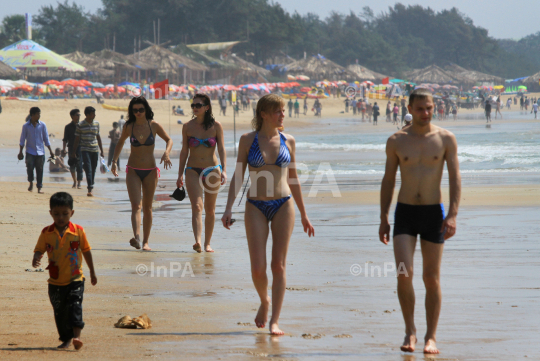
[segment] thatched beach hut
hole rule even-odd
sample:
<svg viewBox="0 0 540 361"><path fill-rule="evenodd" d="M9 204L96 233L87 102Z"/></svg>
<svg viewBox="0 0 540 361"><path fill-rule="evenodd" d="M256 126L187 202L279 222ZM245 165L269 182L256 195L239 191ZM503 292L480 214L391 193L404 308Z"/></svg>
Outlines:
<svg viewBox="0 0 540 361"><path fill-rule="evenodd" d="M404 78L410 81L417 83L434 83L438 84L449 83L460 83L463 79L458 78L454 75L447 72L441 68L435 65L431 65L422 69L416 69L404 73Z"/></svg>
<svg viewBox="0 0 540 361"><path fill-rule="evenodd" d="M79 51L75 51L75 52L67 54L61 55L64 57L76 63L84 66L86 70L95 74L99 76L99 77L110 78L114 75L114 68L115 64L113 62L104 60L89 54L86 54Z"/></svg>
<svg viewBox="0 0 540 361"><path fill-rule="evenodd" d="M188 51L204 56L207 60L202 62L207 65L212 69L209 78L211 83L230 83L234 84L260 82L268 82L267 78L271 73L270 71L254 64L240 57L236 54L232 52L232 48L243 41L233 41L231 42L208 43L196 44L190 44L183 47L187 48L183 52L187 54ZM209 64L205 61L212 61Z"/></svg>
<svg viewBox="0 0 540 361"><path fill-rule="evenodd" d="M500 77L471 70L466 69L454 63L450 63L444 67L444 70L451 75L461 80L461 83L468 84L474 84L483 82L487 82L497 84L504 84L504 79Z"/></svg>
<svg viewBox="0 0 540 361"><path fill-rule="evenodd" d="M14 69L1 61L0 62L0 78L10 78L17 74L17 70Z"/></svg>
<svg viewBox="0 0 540 361"><path fill-rule="evenodd" d="M313 80L319 80L326 79L330 80L351 79L351 80L357 78L356 74L350 71L321 55L316 55L305 59L301 59L286 65L282 68L288 72L294 74L304 74L308 76Z"/></svg>
<svg viewBox="0 0 540 361"><path fill-rule="evenodd" d="M172 75L172 83L204 82L205 78L205 72L209 70L208 67L184 56L175 53L158 45L153 44L147 48L128 57L129 58L134 61L141 60L148 64L150 64L156 72L155 76L157 81L159 72L167 78Z"/></svg>
<svg viewBox="0 0 540 361"><path fill-rule="evenodd" d="M387 76L377 72L371 70L358 64L352 64L347 66L347 69L355 74L356 74L360 81L361 80L369 80L371 81L376 80L380 80L386 78Z"/></svg>

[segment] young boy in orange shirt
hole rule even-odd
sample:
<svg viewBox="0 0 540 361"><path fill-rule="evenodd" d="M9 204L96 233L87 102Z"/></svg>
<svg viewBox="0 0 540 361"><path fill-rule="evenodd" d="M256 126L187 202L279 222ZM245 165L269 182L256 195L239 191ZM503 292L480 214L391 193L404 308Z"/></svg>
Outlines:
<svg viewBox="0 0 540 361"><path fill-rule="evenodd" d="M37 243L32 263L33 267L38 267L43 254L47 252L49 262L48 267L50 278L48 279L49 287L48 293L54 312L55 321L62 344L57 347L66 350L72 343L77 351L84 345L80 339L81 330L85 327L82 316L82 305L85 279L82 270L82 258L84 258L90 271L91 285L97 285L97 278L95 274L90 246L83 228L70 222L70 218L74 215L72 196L65 192L58 192L50 197L50 213L54 221L52 225L43 229Z"/></svg>

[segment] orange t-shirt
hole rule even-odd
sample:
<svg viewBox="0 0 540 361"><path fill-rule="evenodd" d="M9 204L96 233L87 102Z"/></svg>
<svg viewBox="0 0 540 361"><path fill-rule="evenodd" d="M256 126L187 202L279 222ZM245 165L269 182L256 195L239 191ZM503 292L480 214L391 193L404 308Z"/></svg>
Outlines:
<svg viewBox="0 0 540 361"><path fill-rule="evenodd" d="M48 268L50 277L47 281L51 284L60 286L67 285L73 282L84 280L82 269L82 253L91 250L83 228L70 222L62 238L54 224L43 229L33 252L47 253L49 263Z"/></svg>

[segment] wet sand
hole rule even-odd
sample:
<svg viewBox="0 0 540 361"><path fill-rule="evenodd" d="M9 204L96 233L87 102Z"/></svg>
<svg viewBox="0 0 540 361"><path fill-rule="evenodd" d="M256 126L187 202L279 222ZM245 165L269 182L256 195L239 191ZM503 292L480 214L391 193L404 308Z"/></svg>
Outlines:
<svg viewBox="0 0 540 361"><path fill-rule="evenodd" d="M192 251L191 214L188 201L170 201L167 196L174 190L175 170L163 172L156 194L155 223L150 241L154 251L145 253L133 250L128 243L131 234L127 196L123 182L111 183L102 174L98 176L94 199L87 199L85 189L72 191L68 177L45 175L45 196L27 192L22 162L18 167L14 156L22 120L17 118L0 136L5 145L0 150L0 156L7 170L0 177L0 222L4 236L1 254L2 290L0 297L0 314L2 321L0 356L1 360L54 358L60 360L74 357L73 351L57 351L57 334L47 293L46 272L24 272L31 267L32 251L41 229L52 222L48 212L48 199L53 192L63 190L75 195L75 214L72 221L85 227L93 252L99 284L94 287L87 283L84 299L85 328L82 335L85 345L76 357L83 359L189 359L380 360L481 360L540 359L540 348L537 344L540 294L537 282L540 226L538 220L539 187L534 184L483 184L464 187L457 235L446 243L442 272L443 305L438 331L439 356L424 357L422 337L425 331L424 292L421 277L421 257L418 251L415 259L416 319L420 342L413 356L399 352L404 326L395 289L395 273L383 271L393 263L392 247L381 244L377 238L379 221L378 178L337 178L343 197L333 198L329 192L321 192L317 198L308 198L309 184L303 187L309 216L315 227L317 237L309 239L303 232L297 218L287 263L288 287L280 323L287 336L273 337L253 325L258 304L257 295L252 285L243 222L243 204L233 208L237 222L231 231L224 230L218 222L226 200L226 189L218 195L217 220L213 240L214 254L197 254ZM113 324L125 314L135 317L146 312L154 324L149 330L114 329ZM171 267L171 262L185 270L189 261L194 277L189 272L157 277L157 266ZM302 124L286 123L292 134L302 135ZM150 270L143 276L137 274L139 264ZM462 127L482 120L458 121ZM380 130L392 128L381 122ZM363 268L357 277L350 273L357 270ZM6 118L6 101L1 119ZM150 277L153 261L155 277ZM317 127L305 131L324 131ZM371 273L365 275L366 263ZM58 127L67 122L58 120Z"/></svg>

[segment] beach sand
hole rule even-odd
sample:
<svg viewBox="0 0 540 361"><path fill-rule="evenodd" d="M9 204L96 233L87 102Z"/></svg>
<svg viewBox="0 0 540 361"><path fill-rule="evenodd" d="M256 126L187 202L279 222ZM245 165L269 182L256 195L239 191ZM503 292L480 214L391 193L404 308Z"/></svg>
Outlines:
<svg viewBox="0 0 540 361"><path fill-rule="evenodd" d="M535 184L503 185L492 184L464 187L456 237L446 242L442 270L443 305L438 331L439 356L424 357L422 353L425 319L420 251L415 258L416 319L419 341L415 354L407 355L399 352L404 326L395 289L392 248L378 242L379 211L377 187L344 186L338 199L327 191L308 198L309 184L303 189L308 213L317 233L314 239L302 233L298 212L287 264L288 287L279 326L288 334L282 337L273 337L255 327L253 319L259 304L251 280L248 255L243 224L243 205L233 208L237 222L230 232L222 229L219 219L224 208L227 188L218 195L217 218L213 240L214 254L192 252L191 215L188 200L179 203L169 201L167 195L174 190L174 172L161 179L156 194L155 222L150 242L154 252L145 253L133 250L128 244L131 234L127 196L123 183L110 183L100 174L93 199L87 198L85 189L71 191L69 177L45 175L45 196L27 192L23 164L15 165L20 129L29 106L36 105L42 109L42 117L55 137L52 145L57 146L70 109L93 105L98 109L97 118L102 124L101 137L106 138L106 125L117 120L122 113L104 110L87 101L55 101L32 103L3 101L0 156L10 171L0 177L0 223L2 228L0 316L1 322L0 360L71 359L74 351L56 351L59 342L47 293L47 272L30 272L33 249L42 228L52 223L48 210L48 199L54 191L69 191L75 199L73 222L84 227L91 245L98 278L97 286L86 285L83 307L86 325L82 335L84 346L75 357L82 359L158 359L303 360L428 360L477 360L540 359L538 336L540 292L537 282L540 226L537 219L540 200L540 186ZM116 329L112 325L124 315L138 316L147 312L154 326L147 330ZM309 127L312 118L301 118L297 121L286 119L286 127L293 135L324 130ZM323 115L333 118L353 116L340 113L343 104L331 99L323 101ZM481 113L475 110L452 126L464 127L482 124ZM168 101L152 101L157 120L168 119ZM250 110L237 119L241 131L249 130ZM173 139L180 139L181 125L171 124ZM231 115L219 118L229 132L232 126ZM377 131L390 132L394 127L381 121ZM371 125L361 123L358 131L374 131ZM158 273L156 267L167 267L167 274ZM128 104L124 101L115 101L113 105ZM183 269L170 275L170 269ZM162 151L164 143L160 141L157 146ZM446 203L448 190L443 188ZM146 267L148 273L138 275Z"/></svg>

